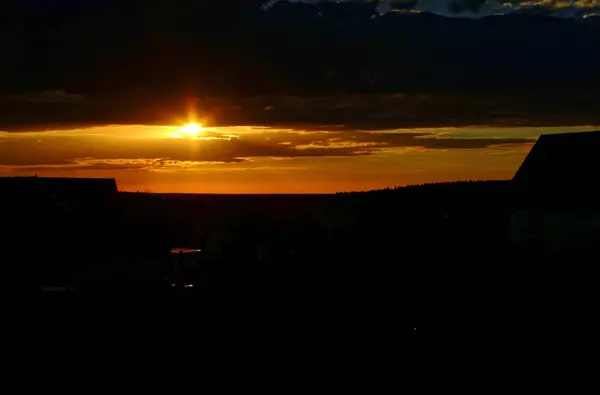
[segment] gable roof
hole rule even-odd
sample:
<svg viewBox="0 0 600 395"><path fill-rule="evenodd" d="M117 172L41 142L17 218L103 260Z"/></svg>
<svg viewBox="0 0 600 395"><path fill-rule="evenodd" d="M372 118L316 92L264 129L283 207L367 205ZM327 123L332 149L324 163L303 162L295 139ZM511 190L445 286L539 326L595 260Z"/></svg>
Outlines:
<svg viewBox="0 0 600 395"><path fill-rule="evenodd" d="M118 190L114 179L53 178L24 177L0 177L0 202L4 245L7 247L0 251L0 262L10 262L16 260L27 265L26 273L34 278L47 284L69 283L89 262L102 262L119 247L114 242L121 233L115 232L118 216Z"/></svg>
<svg viewBox="0 0 600 395"><path fill-rule="evenodd" d="M115 179L109 178L63 178L41 177L32 177L36 181L45 189L64 197L71 196L85 196L88 198L97 199L106 197L117 193L118 189Z"/></svg>
<svg viewBox="0 0 600 395"><path fill-rule="evenodd" d="M558 193L562 195L576 195L582 197L589 195L597 195L597 185L600 173L600 131L553 134L541 135L523 162L513 178L513 182L518 188L543 193Z"/></svg>
<svg viewBox="0 0 600 395"><path fill-rule="evenodd" d="M60 212L71 215L82 211L93 210L118 193L115 179L93 178L12 177L0 177L0 201L9 204L12 210L23 208L30 210Z"/></svg>
<svg viewBox="0 0 600 395"><path fill-rule="evenodd" d="M52 189L53 191L71 194L92 194L97 193L106 194L110 194L118 192L116 181L112 178L70 178L48 177L0 177L0 191L6 187L13 188L21 188L28 185L37 184L46 188Z"/></svg>

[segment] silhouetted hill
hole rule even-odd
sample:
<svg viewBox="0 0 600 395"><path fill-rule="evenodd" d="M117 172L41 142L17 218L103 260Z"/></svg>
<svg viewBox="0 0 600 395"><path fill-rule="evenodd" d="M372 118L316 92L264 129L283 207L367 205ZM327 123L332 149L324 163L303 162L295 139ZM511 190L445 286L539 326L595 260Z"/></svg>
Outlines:
<svg viewBox="0 0 600 395"><path fill-rule="evenodd" d="M225 311L227 315L242 314L279 321L282 314L290 314L297 320L338 328L342 332L365 325L381 334L397 337L399 321L416 322L426 327L469 326L469 333L484 327L496 330L529 323L545 316L555 319L557 309L585 311L578 303L563 303L565 296L579 287L579 283L559 285L566 272L564 261L535 250L518 249L507 240L507 219L515 200L510 181L484 181L429 184L357 193L326 195L203 195L128 193L120 194L121 214L120 244L126 247L128 260L111 262L111 275L117 278L160 279L172 246L199 248L203 251L185 264L190 274L207 280L208 284L190 304L136 287L135 296L156 311L158 306L173 306L188 312ZM98 282L95 290L103 305L115 284ZM589 261L582 250L568 256L570 266ZM93 280L104 273L91 270L84 275ZM115 306L122 306L122 294L118 294Z"/></svg>
<svg viewBox="0 0 600 395"><path fill-rule="evenodd" d="M342 257L368 254L382 258L401 241L410 252L424 243L452 245L452 239L469 236L470 242L476 244L470 249L491 248L489 244L500 245L505 242L505 217L514 202L509 181L486 181L431 184L373 191L330 195L218 195L122 193L123 211L126 217L125 223L133 228L125 234L137 235L147 254L165 251L174 246L189 246L203 249L215 261L228 261L253 262L256 258L257 248L269 250L268 255L276 261L295 261L299 256L319 262L339 261ZM440 237L449 226L455 228L455 233ZM343 245L354 246L351 252Z"/></svg>
<svg viewBox="0 0 600 395"><path fill-rule="evenodd" d="M115 293L115 282L97 282L77 295L83 303L73 306L68 315L72 317L91 311L97 323L96 311L89 306L104 306L114 320L114 310L124 309L129 319L143 307L157 321L187 326L185 319L203 327L218 322L240 334L258 328L258 322L278 332L283 324L298 331L297 338L306 339L316 332L322 341L324 332L346 345L361 342L384 349L396 344L401 331L408 322L429 334L433 330L466 336L495 333L505 340L508 334L522 339L523 331L534 331L537 339L551 328L578 325L590 308L593 276L589 275L589 250L576 251L562 256L515 248L508 243L506 221L515 201L509 180L429 184L357 193L329 195L203 195L120 193L121 215L120 243L125 246L127 261L109 261L114 278L130 280L120 283L125 291ZM208 286L189 294L189 298L173 293L152 291L150 282L135 282L130 279L160 279L172 246L202 248L201 254L186 263L186 271L207 281ZM47 297L43 310L54 320L58 300ZM91 270L84 275L92 279L108 279Z"/></svg>
<svg viewBox="0 0 600 395"><path fill-rule="evenodd" d="M157 262L168 262L168 248L184 246L203 250L196 260L208 280L212 300L231 300L232 305L252 303L263 306L285 304L285 309L301 306L324 320L335 320L342 315L361 316L380 322L436 314L438 310L458 302L461 309L468 309L479 301L471 298L475 292L488 303L495 297L492 290L505 279L506 273L494 270L512 253L506 237L507 211L511 205L509 183L504 181L433 184L359 193L323 195L199 195L122 193L123 239L134 251L139 251L138 272L150 275L158 271ZM495 273L491 280L471 282L475 273ZM402 306L402 311L392 317L388 311L395 306Z"/></svg>
<svg viewBox="0 0 600 395"><path fill-rule="evenodd" d="M93 95L140 97L150 94L167 98L190 94L212 95L311 94L360 92L439 91L465 92L483 90L522 91L535 89L545 91L595 92L600 84L599 68L600 26L593 17L581 20L519 14L472 19L449 18L432 14L392 13L376 16L370 3L278 4L265 11L258 9L259 1L151 1L139 2L95 1L40 9L23 6L3 9L8 18L0 27L0 41L4 54L0 67L0 85L5 93L57 89Z"/></svg>

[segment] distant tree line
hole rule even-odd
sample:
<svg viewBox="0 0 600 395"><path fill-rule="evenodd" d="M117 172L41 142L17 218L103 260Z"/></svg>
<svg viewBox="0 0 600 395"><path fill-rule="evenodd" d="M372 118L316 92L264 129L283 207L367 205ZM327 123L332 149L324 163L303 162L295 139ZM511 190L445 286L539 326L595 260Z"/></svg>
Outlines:
<svg viewBox="0 0 600 395"><path fill-rule="evenodd" d="M135 193L123 193L122 212L123 239L128 247L142 258L138 261L158 256L168 259L168 251L174 247L201 248L204 263L215 270L251 271L261 267L330 271L358 270L365 265L371 265L371 269L397 266L402 260L397 251L400 247L404 254L417 253L424 257L436 251L427 249L435 245L439 253L463 250L464 257L484 250L506 248L506 220L513 198L509 181L489 181L479 182L466 181L421 185L356 193L316 196L254 196L212 197L204 195L187 196ZM403 267L408 270L417 263L404 260Z"/></svg>

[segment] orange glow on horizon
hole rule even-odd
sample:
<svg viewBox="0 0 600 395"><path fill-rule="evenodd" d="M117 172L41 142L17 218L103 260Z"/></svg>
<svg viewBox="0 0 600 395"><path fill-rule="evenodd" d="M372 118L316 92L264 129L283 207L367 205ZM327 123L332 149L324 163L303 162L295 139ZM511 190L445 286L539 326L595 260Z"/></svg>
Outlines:
<svg viewBox="0 0 600 395"><path fill-rule="evenodd" d="M195 121L182 120L170 126L114 125L64 130L30 131L24 133L0 132L0 172L4 176L85 177L116 178L120 190L165 193L328 193L365 190L422 183L463 180L511 179L540 134L598 130L600 126L542 127L492 127L484 126L378 130L283 128L256 126L205 127L206 117Z"/></svg>

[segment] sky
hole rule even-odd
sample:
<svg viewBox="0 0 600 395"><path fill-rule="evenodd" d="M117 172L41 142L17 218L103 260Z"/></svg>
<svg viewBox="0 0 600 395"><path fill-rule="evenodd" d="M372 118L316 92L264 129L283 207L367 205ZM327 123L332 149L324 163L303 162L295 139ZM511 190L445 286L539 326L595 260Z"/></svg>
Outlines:
<svg viewBox="0 0 600 395"><path fill-rule="evenodd" d="M510 179L540 134L597 130L598 126L556 127L489 127L485 126L379 130L373 131L334 126L288 129L246 126L203 128L172 126L113 125L109 126L63 130L0 132L0 176L115 177L121 190L131 191L185 193L326 193L368 190L412 184L460 180Z"/></svg>
<svg viewBox="0 0 600 395"><path fill-rule="evenodd" d="M549 18L530 24L534 19L490 18L492 29L478 21L422 17L404 18L350 18L351 25L340 24L335 17L323 18L322 33L307 35L306 27L287 14L273 12L274 20L249 14L233 45L227 29L202 30L212 14L201 23L184 23L187 8L181 8L177 18L156 11L163 2L157 1L123 19L111 12L57 22L51 18L34 29L19 30L34 23L0 25L6 55L0 63L0 176L115 177L122 190L135 191L199 193L324 193L365 190L442 181L511 179L539 134L600 129L597 125L560 127L561 123L597 122L598 51L593 51L600 37L593 24ZM572 16L575 9L592 15L600 5L600 0L479 1L466 0L394 0L412 6L414 10L454 16L483 17L501 11L507 15L524 6L553 11L553 16ZM169 122L171 109L189 95L201 98L199 108L215 116L207 128L182 130L182 125L152 126ZM499 124L498 119L514 126L430 127L475 123ZM553 127L514 127L525 118L533 125L560 125ZM374 124L380 121L399 120L386 131ZM322 95L315 101L298 99L306 93ZM62 122L61 130L38 127L54 122ZM106 126L67 128L68 123ZM482 5L474 11L464 11L466 3ZM348 41L349 27L362 34ZM390 92L408 95L406 99L391 99ZM383 31L390 44L380 45L379 37ZM362 124L371 129L329 123ZM339 99L350 92L361 95ZM312 126L298 126L298 122L310 122Z"/></svg>

